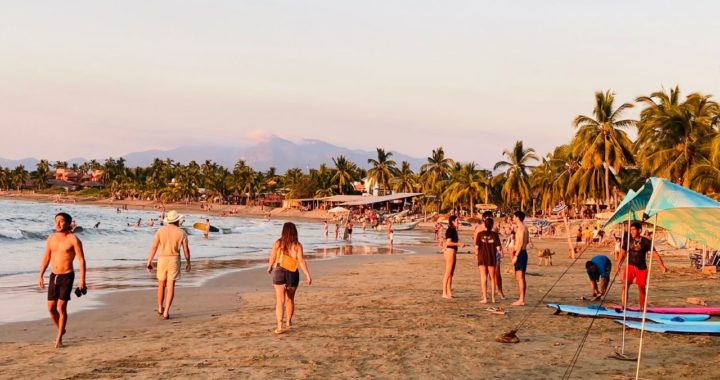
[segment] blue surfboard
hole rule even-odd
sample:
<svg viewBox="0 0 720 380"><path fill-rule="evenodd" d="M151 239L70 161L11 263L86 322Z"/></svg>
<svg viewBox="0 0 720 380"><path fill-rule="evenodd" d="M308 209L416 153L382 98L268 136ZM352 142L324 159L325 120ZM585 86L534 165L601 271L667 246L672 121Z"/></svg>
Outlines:
<svg viewBox="0 0 720 380"><path fill-rule="evenodd" d="M604 318L623 319L623 312L594 305L588 306L582 306L555 304L547 304L548 307L556 309L556 313L563 312L571 315L588 316L595 316ZM669 314L647 313L646 319L656 322L678 322L703 321L709 319L711 315L703 314ZM627 319L636 320L642 320L643 313L635 311L627 311Z"/></svg>
<svg viewBox="0 0 720 380"><path fill-rule="evenodd" d="M662 333L678 333L701 334L720 334L720 322L708 322L674 322L652 323L646 323L644 327L645 331L648 331ZM627 327L640 330L642 326L642 322L632 321L624 321L616 320L616 323L625 324Z"/></svg>

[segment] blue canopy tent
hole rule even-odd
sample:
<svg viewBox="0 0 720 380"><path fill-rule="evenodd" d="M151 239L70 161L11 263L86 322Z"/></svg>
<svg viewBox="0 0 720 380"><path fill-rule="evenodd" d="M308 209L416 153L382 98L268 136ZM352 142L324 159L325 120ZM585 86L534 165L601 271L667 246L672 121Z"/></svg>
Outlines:
<svg viewBox="0 0 720 380"><path fill-rule="evenodd" d="M635 220L640 215L645 222L653 224L653 229L659 226L674 233L715 248L720 248L720 202L715 201L710 198L664 179L651 178L636 192L630 192L605 224L603 229L621 222ZM648 296L645 300L639 350L637 359L636 380L639 375L646 310ZM649 289L652 264L653 260L649 261L647 287ZM654 240L655 234L653 233L652 245L654 250ZM624 331L623 333L623 350L624 348Z"/></svg>

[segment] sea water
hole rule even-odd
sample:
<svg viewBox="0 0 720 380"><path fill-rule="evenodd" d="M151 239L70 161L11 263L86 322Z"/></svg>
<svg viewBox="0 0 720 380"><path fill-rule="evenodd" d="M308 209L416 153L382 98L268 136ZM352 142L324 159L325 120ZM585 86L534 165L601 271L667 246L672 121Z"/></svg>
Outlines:
<svg viewBox="0 0 720 380"><path fill-rule="evenodd" d="M38 288L38 275L47 237L54 232L54 216L60 212L68 212L82 229L77 235L82 241L87 266L86 281L90 292L77 303L73 294L71 312L98 306L101 295L114 291L153 287L155 283L154 273L148 275L145 266L154 235L159 227L160 211L149 207L145 210L123 210L111 207L7 200L0 200L0 305L0 323L47 318L45 291ZM184 229L188 234L193 270L183 274L178 286L197 286L214 276L234 270L265 265L273 242L279 237L285 220L236 217L215 217L199 213L185 215ZM355 224L351 241L335 240L334 225L330 223L328 238L324 236L321 222L296 222L300 239L308 256L317 258L347 254L370 254L378 252L378 247L388 246L385 232L363 231L361 227ZM416 231L397 231L394 235L394 244L416 244L429 238ZM220 229L220 233L211 233L209 239L204 239L202 232L192 228L193 223L204 222L207 217L210 223ZM76 274L75 285L79 283L79 268L75 261ZM50 267L45 272L45 285L47 286ZM147 225L150 218L157 220L154 226Z"/></svg>

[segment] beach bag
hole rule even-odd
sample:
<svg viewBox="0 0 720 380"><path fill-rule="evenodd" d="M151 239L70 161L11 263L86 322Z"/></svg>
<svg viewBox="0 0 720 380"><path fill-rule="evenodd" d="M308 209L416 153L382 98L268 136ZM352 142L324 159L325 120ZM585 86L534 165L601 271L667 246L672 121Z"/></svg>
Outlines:
<svg viewBox="0 0 720 380"><path fill-rule="evenodd" d="M278 261L278 265L282 268L286 270L291 272L295 272L297 270L298 266L298 260L288 255L286 255L282 252L281 251L280 257Z"/></svg>

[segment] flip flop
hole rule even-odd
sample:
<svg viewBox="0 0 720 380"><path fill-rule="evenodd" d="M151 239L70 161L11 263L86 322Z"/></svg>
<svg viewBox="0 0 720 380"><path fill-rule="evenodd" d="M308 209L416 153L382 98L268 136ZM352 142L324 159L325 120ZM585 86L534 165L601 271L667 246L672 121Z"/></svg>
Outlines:
<svg viewBox="0 0 720 380"><path fill-rule="evenodd" d="M501 307L490 307L486 309L485 310L493 314L498 315L505 315L506 313L505 309Z"/></svg>
<svg viewBox="0 0 720 380"><path fill-rule="evenodd" d="M273 331L274 334L279 335L284 333L284 330L277 328L276 327Z"/></svg>

